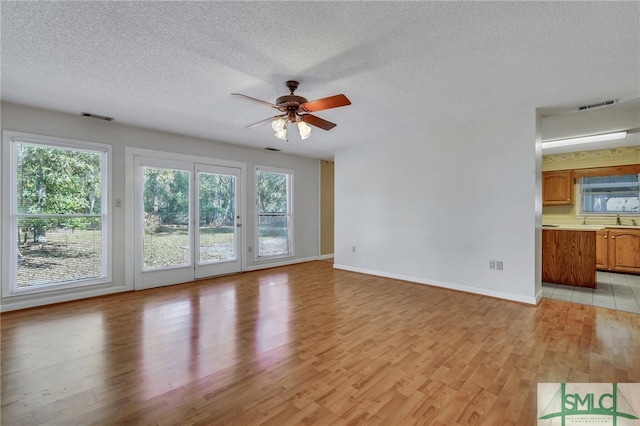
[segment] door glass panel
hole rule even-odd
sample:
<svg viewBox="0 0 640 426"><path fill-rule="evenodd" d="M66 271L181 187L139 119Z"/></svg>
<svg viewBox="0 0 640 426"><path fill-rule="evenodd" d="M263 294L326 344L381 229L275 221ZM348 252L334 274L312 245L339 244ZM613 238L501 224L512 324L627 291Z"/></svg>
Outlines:
<svg viewBox="0 0 640 426"><path fill-rule="evenodd" d="M235 195L236 187L236 177L232 175L200 172L198 176L199 224L199 264L218 262L237 260L235 235L236 221Z"/></svg>
<svg viewBox="0 0 640 426"><path fill-rule="evenodd" d="M188 265L190 261L190 255L191 247L189 231L189 217L190 171L143 166L143 195L144 217L143 249L144 265L145 270Z"/></svg>

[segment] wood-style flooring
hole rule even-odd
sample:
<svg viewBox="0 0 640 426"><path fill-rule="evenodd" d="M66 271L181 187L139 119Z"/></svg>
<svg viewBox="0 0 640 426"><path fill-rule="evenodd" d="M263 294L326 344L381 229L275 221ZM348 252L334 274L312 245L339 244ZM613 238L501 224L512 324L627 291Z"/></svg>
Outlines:
<svg viewBox="0 0 640 426"><path fill-rule="evenodd" d="M545 299L536 307L400 281L336 270L327 262L312 262L156 289L126 293L7 313L1 315L1 419L3 425L263 425L345 425L368 424L395 425L532 425L536 424L536 387L538 382L640 382L640 315L597 307Z"/></svg>

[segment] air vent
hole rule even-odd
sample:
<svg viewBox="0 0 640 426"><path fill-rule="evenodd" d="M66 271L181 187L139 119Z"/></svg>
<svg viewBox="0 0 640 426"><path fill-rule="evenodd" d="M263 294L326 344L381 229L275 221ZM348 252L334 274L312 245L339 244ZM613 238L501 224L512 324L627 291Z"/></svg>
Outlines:
<svg viewBox="0 0 640 426"><path fill-rule="evenodd" d="M265 148L265 150L270 151L276 152L280 152L282 150L275 148L274 148L269 147Z"/></svg>
<svg viewBox="0 0 640 426"><path fill-rule="evenodd" d="M115 119L113 117L109 117L100 115L83 112L81 112L81 116L86 117L92 118L105 121L111 122Z"/></svg>
<svg viewBox="0 0 640 426"><path fill-rule="evenodd" d="M613 99L615 100L611 100L593 104L577 107L578 111L588 110L591 109L598 108L611 105L617 103L617 99Z"/></svg>

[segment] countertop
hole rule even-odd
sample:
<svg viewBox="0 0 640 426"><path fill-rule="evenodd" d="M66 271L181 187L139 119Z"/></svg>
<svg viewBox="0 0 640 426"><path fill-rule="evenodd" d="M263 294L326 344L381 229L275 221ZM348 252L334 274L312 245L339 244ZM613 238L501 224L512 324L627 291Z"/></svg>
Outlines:
<svg viewBox="0 0 640 426"><path fill-rule="evenodd" d="M640 230L640 226L611 225L590 225L588 224L584 225L580 224L570 225L551 225L543 224L541 229L552 230L563 230L586 231L595 231L607 229L635 229Z"/></svg>
<svg viewBox="0 0 640 426"><path fill-rule="evenodd" d="M542 230L562 230L585 231L596 231L605 229L605 225L550 225L552 226L546 225L542 225Z"/></svg>

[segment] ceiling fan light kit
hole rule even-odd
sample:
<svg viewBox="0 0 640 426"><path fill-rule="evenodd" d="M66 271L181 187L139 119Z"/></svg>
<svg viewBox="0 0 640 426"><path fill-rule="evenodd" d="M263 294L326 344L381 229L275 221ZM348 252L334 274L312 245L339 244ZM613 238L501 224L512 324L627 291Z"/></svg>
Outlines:
<svg viewBox="0 0 640 426"><path fill-rule="evenodd" d="M279 117L272 121L272 128L275 133L275 137L282 140L288 141L287 136L287 120L281 117ZM304 122L297 119L297 124L301 139L304 140L310 136L311 132L311 127Z"/></svg>
<svg viewBox="0 0 640 426"><path fill-rule="evenodd" d="M300 84L296 81L290 80L285 83L290 90L290 94L279 97L274 104L242 94L236 93L232 93L232 95L239 96L252 101L268 105L282 112L282 114L262 120L256 123L249 125L250 128L271 120L273 129L275 133L276 138L287 141L287 124L297 123L300 136L303 141L311 135L311 125L328 131L337 125L324 119L308 113L350 105L351 103L345 95L341 94L309 102L306 98L293 94Z"/></svg>
<svg viewBox="0 0 640 426"><path fill-rule="evenodd" d="M298 124L299 132L302 140L306 139L310 136L311 132L311 127L306 124L305 122L299 120Z"/></svg>
<svg viewBox="0 0 640 426"><path fill-rule="evenodd" d="M272 123L272 127L275 132L278 132L286 128L286 121L282 118L276 118Z"/></svg>

